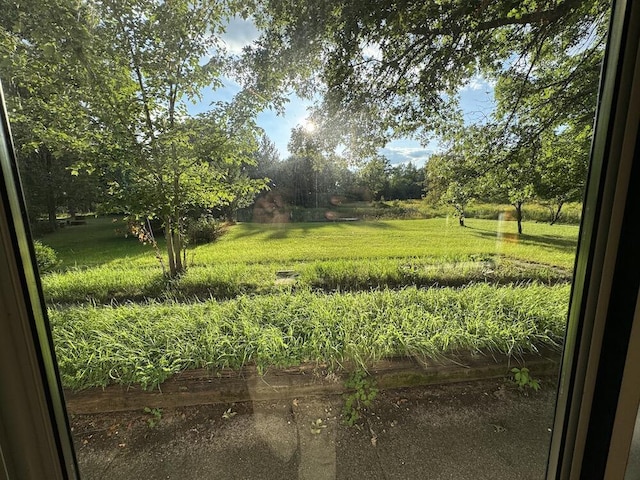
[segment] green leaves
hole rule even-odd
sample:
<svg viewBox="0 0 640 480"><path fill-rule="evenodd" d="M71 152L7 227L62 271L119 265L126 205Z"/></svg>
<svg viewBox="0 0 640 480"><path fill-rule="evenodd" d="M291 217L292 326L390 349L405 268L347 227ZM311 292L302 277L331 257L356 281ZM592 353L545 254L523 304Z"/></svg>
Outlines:
<svg viewBox="0 0 640 480"><path fill-rule="evenodd" d="M538 391L540 388L540 381L531 377L529 369L525 367L520 368L514 367L511 371L513 374L513 378L514 382L521 392L525 389L531 389L534 391Z"/></svg>
<svg viewBox="0 0 640 480"><path fill-rule="evenodd" d="M148 415L147 422L150 428L155 428L162 419L162 411L160 408L156 408L144 407L143 412Z"/></svg>
<svg viewBox="0 0 640 480"><path fill-rule="evenodd" d="M266 81L284 83L292 80L302 91L310 83L319 82L325 95L322 109L340 118L345 136L360 112L366 111L373 120L369 129L381 140L391 129L395 134L437 129L446 130L456 118L456 98L461 88L470 77L480 72L491 78L511 77L515 80L508 107L517 107L519 113L528 110L517 90L532 79L523 78L513 60L519 57L526 63L544 64L563 54L571 54L572 48L578 45L590 50L599 40L592 42L595 29L600 34L606 30L608 1L541 1L537 0L478 2L445 1L401 2L391 6L385 1L345 3L339 0L291 2L280 0L270 0L261 4L256 16L266 28L252 56L257 72ZM565 103L561 83L554 83L568 72L560 67L555 79L544 76L534 90L526 92L542 97L549 88L554 99L562 99L566 115L579 109L581 102ZM536 58L536 52L542 43L545 58ZM274 78L265 64L282 73ZM590 68L582 64L579 68L591 78ZM589 96L596 92L590 85ZM536 109L548 108L540 103ZM568 81L565 86L579 82Z"/></svg>
<svg viewBox="0 0 640 480"><path fill-rule="evenodd" d="M360 419L362 414L365 409L371 406L373 401L376 397L378 392L376 385L375 379L368 376L366 372L362 370L355 370L344 383L345 388L353 391L344 395L345 401L343 411L344 420L347 425L352 426Z"/></svg>
<svg viewBox="0 0 640 480"><path fill-rule="evenodd" d="M48 60L55 60L56 55L57 51L55 44L51 43L47 43L43 45L42 49L45 56Z"/></svg>
<svg viewBox="0 0 640 480"><path fill-rule="evenodd" d="M264 183L250 181L239 173L250 162L257 143L257 130L253 121L255 113L234 102L215 105L212 111L197 118L189 118L186 101L197 99L204 86L221 86L220 77L226 64L224 49L219 36L226 22L235 12L232 4L181 0L169 2L135 0L125 3L108 0L92 5L101 21L93 26L91 47L83 65L91 75L91 93L85 100L102 134L98 161L108 178L111 206L132 216L161 218L170 240L167 244L170 275L174 276L184 270L182 263L185 218L193 211L218 207L236 201L239 206L262 188Z"/></svg>

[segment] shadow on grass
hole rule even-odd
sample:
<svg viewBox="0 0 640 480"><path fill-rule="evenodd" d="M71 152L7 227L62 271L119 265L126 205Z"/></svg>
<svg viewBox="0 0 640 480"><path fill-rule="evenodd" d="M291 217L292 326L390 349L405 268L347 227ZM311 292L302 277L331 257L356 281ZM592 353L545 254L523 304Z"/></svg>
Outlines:
<svg viewBox="0 0 640 480"><path fill-rule="evenodd" d="M529 246L553 248L569 253L575 252L577 245L577 239L572 239L557 237L549 235L530 235L525 233L521 234L506 232L502 233L494 231L484 230L472 227L467 227L472 234L478 236L488 239L494 239L498 241L502 241L508 243L518 243Z"/></svg>
<svg viewBox="0 0 640 480"><path fill-rule="evenodd" d="M356 225L361 227L379 229L389 229L394 228L390 224L384 221L378 220L371 220L367 221L363 220L358 222L348 222L352 225ZM346 225L343 222L342 225Z"/></svg>
<svg viewBox="0 0 640 480"><path fill-rule="evenodd" d="M230 236L233 240L238 239L244 239L260 235L264 235L265 240L281 240L289 238L302 238L319 230L330 228L337 230L353 229L355 233L363 229L362 235L368 235L367 230L373 229L386 230L393 229L393 226L384 221L365 221L361 220L355 221L344 221L339 219L329 220L310 222L263 223L243 223L238 230L231 233ZM322 234L326 235L327 231Z"/></svg>
<svg viewBox="0 0 640 480"><path fill-rule="evenodd" d="M244 223L240 226L236 225L234 228L240 227L240 231L233 231L232 235L233 239L237 239L251 237L265 232L272 224L246 223Z"/></svg>
<svg viewBox="0 0 640 480"><path fill-rule="evenodd" d="M275 229L271 229L271 232L265 237L269 240L276 240L285 239L289 237L290 235L290 228L286 225L288 224L284 224L279 228Z"/></svg>
<svg viewBox="0 0 640 480"><path fill-rule="evenodd" d="M242 225L242 231L233 234L234 239L246 238L258 235L264 235L266 240L279 240L288 238L303 237L314 231L329 225L335 225L340 222L319 221L317 222L298 222L276 223L247 223Z"/></svg>
<svg viewBox="0 0 640 480"><path fill-rule="evenodd" d="M244 223L239 231L233 232L232 239L238 239L252 237L258 235L265 235L265 239L283 239L292 236L300 236L299 233L306 234L310 231L318 227L327 225L327 222L283 222L281 223Z"/></svg>
<svg viewBox="0 0 640 480"><path fill-rule="evenodd" d="M42 237L43 243L55 249L61 262L56 271L61 272L71 268L76 268L79 264L83 267L92 267L106 264L126 258L136 258L154 255L153 250L149 245L144 245L133 235L126 236L126 228L120 223L114 223L108 218L101 218L95 219L89 218L86 225L66 227ZM165 247L164 238L160 237L157 242L160 250L164 252Z"/></svg>

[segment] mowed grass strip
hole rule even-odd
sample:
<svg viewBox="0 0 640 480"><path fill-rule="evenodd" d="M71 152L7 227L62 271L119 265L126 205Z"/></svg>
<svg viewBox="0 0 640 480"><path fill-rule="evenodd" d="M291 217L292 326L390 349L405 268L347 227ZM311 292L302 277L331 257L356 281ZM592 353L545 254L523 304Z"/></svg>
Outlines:
<svg viewBox="0 0 640 480"><path fill-rule="evenodd" d="M511 354L533 351L541 347L560 347L564 334L569 292L568 285L548 286L493 287L486 284L456 289L449 288L422 290L417 288L327 295L309 291L251 297L245 296L226 302L211 301L191 304L165 303L131 304L122 306L50 308L49 314L63 386L76 390L115 383L154 388L176 372L193 368L217 369L255 364L260 368L293 366L306 362L327 363L337 368L346 360L364 366L379 358L409 355L433 357L461 352L495 352Z"/></svg>
<svg viewBox="0 0 640 480"><path fill-rule="evenodd" d="M524 234L517 235L515 221L467 219L467 227L459 227L456 222L443 217L425 220L398 220L336 223L240 224L233 226L216 243L188 248L187 263L191 265L215 266L227 263L284 263L332 260L427 257L458 257L502 255L569 269L573 267L578 231L578 227L573 225L549 225L541 223L524 223ZM56 249L61 260L60 270L100 266L127 268L154 267L158 265L150 246L140 244L135 238L123 238L123 225L108 218L89 219L87 225L66 228L41 240ZM165 245L160 237L159 244L162 252Z"/></svg>
<svg viewBox="0 0 640 480"><path fill-rule="evenodd" d="M518 236L515 222L503 222L492 220L468 220L468 227L461 227L454 222L441 218L424 220L393 220L368 222L304 223L268 225L260 224L240 224L233 227L215 243L196 247L190 250L187 256L195 265L214 265L222 263L259 263L333 260L340 259L363 259L429 257L468 257L472 255L502 255L572 269L577 241L578 227L570 225L525 224L525 234Z"/></svg>

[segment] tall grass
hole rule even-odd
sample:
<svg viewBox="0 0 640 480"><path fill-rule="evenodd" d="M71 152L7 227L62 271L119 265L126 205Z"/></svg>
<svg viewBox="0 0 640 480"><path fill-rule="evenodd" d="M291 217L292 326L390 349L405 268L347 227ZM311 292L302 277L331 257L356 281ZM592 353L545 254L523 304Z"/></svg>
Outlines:
<svg viewBox="0 0 640 480"><path fill-rule="evenodd" d="M459 289L450 288L422 290L413 288L327 295L307 290L255 297L245 296L226 302L211 301L191 304L164 303L128 304L123 306L50 308L49 313L63 385L69 388L79 389L112 383L138 384L145 388L154 388L175 373L188 368L208 368L212 370L254 364L263 369L273 366L291 366L306 362L327 363L337 368L347 360L364 366L379 358L410 355L430 356L449 355L461 351L514 354L536 350L541 347L559 347L563 339L569 291L569 286L494 287L487 285L474 285Z"/></svg>
<svg viewBox="0 0 640 480"><path fill-rule="evenodd" d="M202 299L228 299L245 294L278 293L291 284L298 288L310 288L328 291L352 291L409 286L426 287L459 286L480 282L496 284L523 283L534 281L547 284L567 282L571 279L571 271L546 265L528 263L515 259L493 256L456 256L458 257L343 260L334 260L280 264L275 263L259 264L224 263L217 265L191 267L183 276L170 281L164 278L159 267L129 269L105 266L46 275L42 278L46 301L54 303L79 303L90 302L105 303L169 298L177 300ZM280 281L277 273L284 268L297 277L289 281Z"/></svg>
<svg viewBox="0 0 640 480"><path fill-rule="evenodd" d="M452 207L424 200L399 200L368 202L358 202L342 205L332 210L338 217L354 217L364 220L424 219L452 216L457 215ZM471 202L465 209L466 218L498 220L500 218L514 218L515 213L514 206L507 204L497 204L478 202ZM547 206L536 202L529 202L524 205L523 216L526 222L538 222L545 223L550 221L551 211ZM580 222L583 204L574 202L563 205L558 223L578 225ZM325 219L326 209L294 209L294 221L321 221Z"/></svg>
<svg viewBox="0 0 640 480"><path fill-rule="evenodd" d="M263 369L309 362L327 363L338 369L345 360L365 366L376 359L399 355L439 356L463 352L499 352L513 354L561 344L577 235L577 226L526 223L524 235L516 235L514 222L470 219L464 229L444 217L429 220L282 224L278 225L238 224L215 243L188 249L188 271L178 279L166 280L151 251L133 239L117 236L111 219L90 219L87 225L73 227L44 238L44 242L56 248L63 265L42 277L46 299L55 305L49 311L63 385L75 389L118 383L154 388L170 376L187 368L237 368L251 363Z"/></svg>

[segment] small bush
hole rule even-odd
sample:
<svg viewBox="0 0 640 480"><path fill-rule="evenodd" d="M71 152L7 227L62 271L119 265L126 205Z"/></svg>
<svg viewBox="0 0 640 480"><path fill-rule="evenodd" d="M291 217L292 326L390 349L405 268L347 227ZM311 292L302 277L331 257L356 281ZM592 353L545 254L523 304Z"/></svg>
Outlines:
<svg viewBox="0 0 640 480"><path fill-rule="evenodd" d="M525 367L521 368L514 367L511 371L514 375L513 376L513 381L520 391L524 391L526 387L526 389L530 389L537 392L540 388L540 381L531 377L529 369Z"/></svg>
<svg viewBox="0 0 640 480"><path fill-rule="evenodd" d="M34 248L36 257L36 261L39 269L41 273L47 272L52 270L60 263L57 257L57 255L54 249L41 243L40 241L34 241Z"/></svg>
<svg viewBox="0 0 640 480"><path fill-rule="evenodd" d="M350 390L354 390L350 393L344 395L345 403L343 409L343 415L345 424L349 426L354 426L361 417L363 412L366 408L370 407L378 392L376 385L375 379L371 378L362 370L355 370L345 382L345 387Z"/></svg>
<svg viewBox="0 0 640 480"><path fill-rule="evenodd" d="M195 245L211 243L218 239L223 234L223 226L217 220L212 217L206 216L202 216L197 219L190 222L187 228L187 237L189 243Z"/></svg>

